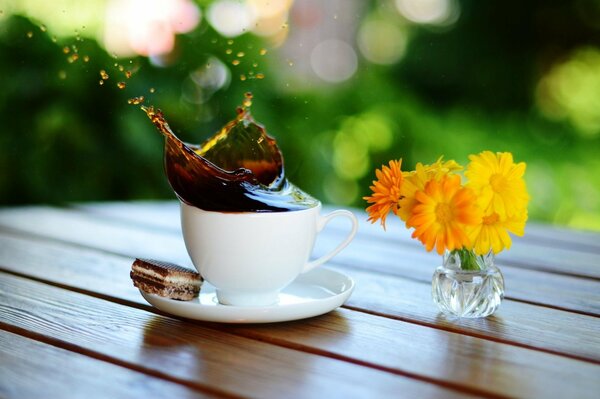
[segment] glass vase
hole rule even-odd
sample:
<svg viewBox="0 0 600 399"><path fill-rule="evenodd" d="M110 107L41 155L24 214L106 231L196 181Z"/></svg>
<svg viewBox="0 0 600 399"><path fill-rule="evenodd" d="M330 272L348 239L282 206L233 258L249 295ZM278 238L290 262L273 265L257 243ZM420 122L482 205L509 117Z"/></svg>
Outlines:
<svg viewBox="0 0 600 399"><path fill-rule="evenodd" d="M432 281L432 296L440 311L447 315L454 317L474 318L485 317L494 313L499 307L504 296L504 279L502 273L494 264L494 255L491 251L488 255L479 256L468 250L456 250L451 252L447 251L443 257L443 264L435 270Z"/></svg>

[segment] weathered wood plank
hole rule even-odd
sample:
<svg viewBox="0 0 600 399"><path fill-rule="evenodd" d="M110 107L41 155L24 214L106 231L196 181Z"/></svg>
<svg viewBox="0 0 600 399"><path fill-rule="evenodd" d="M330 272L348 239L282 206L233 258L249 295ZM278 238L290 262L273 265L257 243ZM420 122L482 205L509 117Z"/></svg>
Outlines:
<svg viewBox="0 0 600 399"><path fill-rule="evenodd" d="M522 237L515 238L511 249L502 253L498 259L499 266L512 267L518 270L534 270L600 279L600 234L595 235L598 242L598 251L581 251L574 241L571 246L556 246L554 238L544 246L544 239L526 240ZM437 265L441 258L436 254L425 252L420 243L410 237L410 232L395 220L390 222L386 233L377 225L372 225L366 222L366 214L354 210L361 223L360 233L349 248L339 255L337 259L360 259L361 263L368 262L373 253L385 254L385 259L394 261L405 258L410 252L415 264ZM158 228L180 234L179 212L178 203L168 202L155 204L146 204L136 207L136 203L130 204L124 203L107 205L104 209L102 205L81 205L76 208L117 221L126 221L153 228ZM327 246L322 242L316 249L333 247L348 231L344 220L334 220L321 236L327 241ZM593 233L586 234L594 237Z"/></svg>
<svg viewBox="0 0 600 399"><path fill-rule="evenodd" d="M596 332L600 330L600 318L586 316L509 301L505 301L496 316L481 320L449 321L439 315L430 297L429 285L387 275L375 275L362 271L335 267L339 270L352 276L357 282L356 290L347 304L353 308L436 327L465 333L489 339L509 342L514 344L600 362L600 337ZM132 258L102 253L96 250L80 248L49 240L15 237L0 233L0 247L7 249L0 253L0 268L5 270L86 291L141 304L146 303L131 283L128 274Z"/></svg>
<svg viewBox="0 0 600 399"><path fill-rule="evenodd" d="M402 392L411 397L454 397L461 394L433 384L327 357L303 352L223 332L194 323L162 316L14 276L0 273L0 322L17 329L30 331L73 350L80 348L90 354L97 354L133 368L147 370L203 387L207 386L227 394L257 397L345 397L390 396Z"/></svg>
<svg viewBox="0 0 600 399"><path fill-rule="evenodd" d="M121 223L66 210L34 207L30 212L23 211L11 216L0 211L0 226L9 225L34 234L40 234L75 243L99 248L133 257L144 256L167 260L185 265L192 266L180 234L159 229L145 228L135 224ZM591 280L527 270L508 266L503 268L506 280L507 298L513 298L524 301L587 314L600 314L600 281ZM386 242L372 241L366 244L360 239L360 232L359 238L333 259L335 263L386 274L392 274L424 282L430 282L434 268L439 262L439 257L428 254L421 250L406 249L402 246L391 246ZM330 236L325 232L319 236L315 250L315 255L321 254L338 242L339 238ZM158 214L156 218L160 219L163 214ZM176 207L171 207L171 211L176 211ZM536 281L533 287L530 281Z"/></svg>
<svg viewBox="0 0 600 399"><path fill-rule="evenodd" d="M329 315L299 322L276 325L244 327L218 326L213 327L283 346L325 355L407 375L412 375L446 384L454 384L488 394L503 395L547 396L557 392L568 395L570 388L561 383L562 378L574 378L570 375L564 375L564 370L583 376L600 370L599 366L504 344L371 315L347 310L340 310ZM88 263L90 269L103 268L104 274L99 270L91 270L87 278L88 268L79 263L66 268L70 256L60 256L65 261L56 269L76 272L65 279L65 273L54 274L53 268L37 275L63 285L71 285L77 289L90 290L89 282L95 280L96 292L107 297L122 300L134 298L138 304L143 301L132 286L125 284L126 274L131 260L101 255L107 262L95 261ZM483 377L475 379L473 374L477 368L473 364L493 368ZM538 383L551 375L555 375L556 386ZM585 395L586 389L595 390L600 385L590 384L580 394ZM450 359L453 367L439 367ZM21 258L22 264L27 264L26 259ZM114 287L118 287L125 292L116 291ZM91 250L84 255L89 259ZM47 252L47 248L40 248L43 253Z"/></svg>
<svg viewBox="0 0 600 399"><path fill-rule="evenodd" d="M136 397L193 398L213 397L209 394L199 392L187 387L142 373L33 340L0 329L0 350L2 361L0 361L0 397L21 399L26 398L129 398Z"/></svg>
<svg viewBox="0 0 600 399"><path fill-rule="evenodd" d="M177 215L179 211L178 201L137 201L135 202L121 202L77 204L76 208L102 215L113 217L139 223L147 223L151 225L158 225L164 228L179 230L179 220L170 215ZM582 231L559 226L529 221L526 228L526 233L524 237L518 237L516 244L520 246L528 246L555 247L578 250L584 252L600 253L600 232ZM361 226L361 234L401 241L415 241L410 238L410 232L405 229L401 221L393 217L388 218L388 226L392 234L385 234L378 224L371 224L366 222L367 217L364 211L357 209L352 209L359 221L364 222ZM325 205L324 212L339 208L331 205Z"/></svg>
<svg viewBox="0 0 600 399"><path fill-rule="evenodd" d="M506 342L556 353L567 354L600 363L600 318L505 300L495 315L481 319L467 319L449 320L438 312L430 297L430 289L422 284L392 276L374 275L368 272L346 269L346 273L359 282L346 305L351 309L355 308L403 320L407 320L452 331L458 331L464 334ZM344 269L336 267L339 271Z"/></svg>

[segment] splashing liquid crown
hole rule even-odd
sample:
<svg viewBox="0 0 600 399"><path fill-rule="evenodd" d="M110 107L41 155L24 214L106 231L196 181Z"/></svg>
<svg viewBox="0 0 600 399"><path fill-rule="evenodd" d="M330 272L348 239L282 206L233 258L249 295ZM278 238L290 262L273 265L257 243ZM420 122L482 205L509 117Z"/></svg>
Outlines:
<svg viewBox="0 0 600 399"><path fill-rule="evenodd" d="M317 206L319 202L295 186L287 180L284 173L283 158L274 138L270 137L263 126L254 121L249 110L252 98L251 92L246 94L243 106L237 109L237 116L213 136L200 145L186 144L173 133L162 112L152 106L142 107L152 122L165 137L165 168L169 183L181 201L204 210L226 212L278 212L299 210Z"/></svg>

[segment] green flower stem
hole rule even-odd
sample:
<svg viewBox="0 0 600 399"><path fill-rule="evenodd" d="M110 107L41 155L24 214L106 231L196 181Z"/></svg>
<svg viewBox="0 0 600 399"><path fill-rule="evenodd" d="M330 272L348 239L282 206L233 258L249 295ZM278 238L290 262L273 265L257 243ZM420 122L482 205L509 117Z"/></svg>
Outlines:
<svg viewBox="0 0 600 399"><path fill-rule="evenodd" d="M477 255L473 251L465 249L460 249L452 251L453 254L458 254L461 262L461 269L466 270L477 271L482 269L477 261Z"/></svg>

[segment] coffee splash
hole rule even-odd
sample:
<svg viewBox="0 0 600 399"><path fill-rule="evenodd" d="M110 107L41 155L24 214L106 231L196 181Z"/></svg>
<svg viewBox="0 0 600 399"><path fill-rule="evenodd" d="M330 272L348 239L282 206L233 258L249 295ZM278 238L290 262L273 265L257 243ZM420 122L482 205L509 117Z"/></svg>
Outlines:
<svg viewBox="0 0 600 399"><path fill-rule="evenodd" d="M273 138L268 136L263 126L255 122L250 113L248 106L238 108L236 118L225 125L220 131L200 145L187 144L178 139L169 126L161 111L151 106L142 108L153 123L165 137L165 168L170 185L181 200L186 203L204 210L227 212L278 212L300 210L316 206L318 201L295 186L285 178L283 163L283 157ZM246 105L252 97L248 95Z"/></svg>

